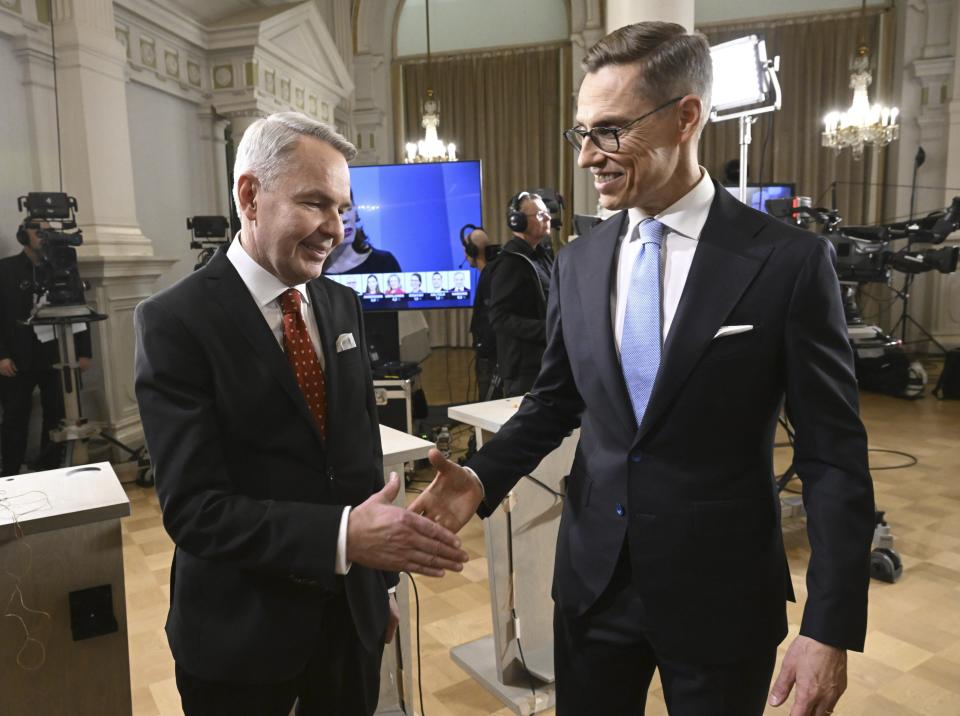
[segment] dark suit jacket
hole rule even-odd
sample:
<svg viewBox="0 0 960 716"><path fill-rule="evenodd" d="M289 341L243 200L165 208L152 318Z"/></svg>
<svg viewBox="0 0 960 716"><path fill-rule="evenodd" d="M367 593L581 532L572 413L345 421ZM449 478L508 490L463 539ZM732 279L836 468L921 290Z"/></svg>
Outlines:
<svg viewBox="0 0 960 716"><path fill-rule="evenodd" d="M795 460L803 488L812 553L807 573L808 595L800 633L838 647L861 650L865 634L870 545L874 523L874 501L867 461L865 432L858 416L858 396L838 285L826 240L745 207L718 186L663 353L661 368L642 425L635 423L615 346L610 310L618 237L626 230L626 212L615 215L560 253L553 275L548 320L548 345L539 379L517 413L469 463L485 484L486 500L480 511L483 516L572 429L583 428L569 479L557 544L553 593L558 609L582 615L606 588L625 539L656 647L666 656L699 663L740 660L779 643L787 632L784 600L793 596L779 525L779 504L772 482L773 439L782 400L796 429ZM713 339L720 326L753 324L751 332Z"/></svg>
<svg viewBox="0 0 960 716"><path fill-rule="evenodd" d="M11 358L19 371L46 370L59 361L58 346L56 339L42 344L36 337L33 327L23 325L19 322L29 317L34 305L33 292L21 288L21 283L34 281L33 263L23 251L15 255L0 259L0 360ZM75 334L74 339L77 357L92 357L90 333L89 329Z"/></svg>
<svg viewBox="0 0 960 716"><path fill-rule="evenodd" d="M513 238L505 245L503 250L492 265L493 271L490 288L489 320L496 336L497 356L500 376L508 380L538 373L546 344L546 323L547 301L539 276L529 260L533 250L522 239Z"/></svg>
<svg viewBox="0 0 960 716"><path fill-rule="evenodd" d="M265 684L291 678L324 646L317 641L326 599L345 590L361 642L371 651L383 641L388 613L387 590L398 577L354 564L346 577L334 576L335 552L342 507L358 504L383 487L382 451L359 301L352 290L324 278L307 283L324 347L327 394L327 440L322 440L284 354L238 274L221 249L204 268L138 305L136 312L136 390L165 527L176 544L167 632L174 660L190 674L208 680ZM352 333L357 347L337 353L335 341L343 333Z"/></svg>

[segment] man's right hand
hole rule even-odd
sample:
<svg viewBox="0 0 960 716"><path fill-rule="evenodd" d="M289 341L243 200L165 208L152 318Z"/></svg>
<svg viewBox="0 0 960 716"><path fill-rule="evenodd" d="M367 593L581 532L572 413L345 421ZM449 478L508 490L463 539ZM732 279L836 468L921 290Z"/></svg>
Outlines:
<svg viewBox="0 0 960 716"><path fill-rule="evenodd" d="M450 531L431 520L392 504L399 492L399 479L394 473L384 488L350 511L347 529L347 560L372 568L387 571L405 571L441 578L445 570L460 571L469 556L460 548L460 540Z"/></svg>
<svg viewBox="0 0 960 716"><path fill-rule="evenodd" d="M432 449L428 456L430 462L437 470L437 474L431 483L408 508L411 512L421 515L457 533L473 516L483 499L482 489L477 478L462 467L443 457L439 450Z"/></svg>
<svg viewBox="0 0 960 716"><path fill-rule="evenodd" d="M0 375L7 377L15 377L17 370L16 366L12 359L9 358L0 360Z"/></svg>

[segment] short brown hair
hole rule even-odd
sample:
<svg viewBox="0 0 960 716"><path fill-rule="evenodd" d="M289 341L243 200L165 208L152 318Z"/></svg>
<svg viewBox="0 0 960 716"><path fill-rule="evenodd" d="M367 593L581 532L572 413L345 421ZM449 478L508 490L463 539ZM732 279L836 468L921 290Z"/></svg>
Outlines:
<svg viewBox="0 0 960 716"><path fill-rule="evenodd" d="M639 64L641 69L641 85L637 90L655 103L668 101L674 97L695 94L703 100L705 114L709 113L712 82L712 63L709 46L705 37L699 33L690 34L679 24L655 21L650 21L624 26L604 37L588 50L582 62L585 72L595 72L607 65Z"/></svg>

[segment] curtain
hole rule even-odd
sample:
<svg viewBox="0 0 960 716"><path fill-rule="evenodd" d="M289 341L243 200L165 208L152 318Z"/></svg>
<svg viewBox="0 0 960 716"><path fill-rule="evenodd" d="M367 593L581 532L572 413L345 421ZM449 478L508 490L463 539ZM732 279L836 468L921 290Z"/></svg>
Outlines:
<svg viewBox="0 0 960 716"><path fill-rule="evenodd" d="M890 103L892 67L889 32L893 25L892 18L882 23L884 10L869 10L864 16L859 12L824 13L734 24L710 24L697 29L704 33L712 45L754 33L766 41L768 57L780 56L781 110L760 116L753 128L753 139L750 149L748 181L765 183L780 182L796 183L797 194L811 197L815 205L830 206L834 181L837 206L846 224L870 223L879 219L881 191L870 182L882 183L886 151L867 148L861 161L854 161L848 148L837 157L832 149L821 147L822 118L829 110L849 107L852 95L849 85L850 61L862 39L871 50L871 69L874 80L868 89L872 101ZM707 125L701 143L701 160L712 176L724 183L724 164L739 157L739 131L737 119ZM877 210L867 213L872 198Z"/></svg>
<svg viewBox="0 0 960 716"><path fill-rule="evenodd" d="M400 99L396 161L402 161L405 144L422 137L421 112L427 88L433 89L440 106L439 137L457 144L458 158L482 161L483 223L494 243L505 243L510 237L505 216L508 199L520 190L538 187L550 187L563 192L562 178L570 177L571 152L565 151L561 131L570 125L571 108L568 94L565 98L562 89L569 86L570 65L569 46L552 45L432 56L429 68L425 58L409 58L397 63ZM469 309L424 311L434 346L470 346Z"/></svg>

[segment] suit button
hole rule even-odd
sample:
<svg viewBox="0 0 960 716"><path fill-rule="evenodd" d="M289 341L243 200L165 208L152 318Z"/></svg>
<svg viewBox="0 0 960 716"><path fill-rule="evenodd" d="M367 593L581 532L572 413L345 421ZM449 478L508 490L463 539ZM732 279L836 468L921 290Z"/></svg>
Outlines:
<svg viewBox="0 0 960 716"><path fill-rule="evenodd" d="M615 510L618 516L623 517L625 513L625 510L622 504L618 503L616 503L615 508Z"/></svg>
<svg viewBox="0 0 960 716"><path fill-rule="evenodd" d="M332 467L328 467L326 471L326 476L329 481L333 482L335 477L334 471Z"/></svg>
<svg viewBox="0 0 960 716"><path fill-rule="evenodd" d="M638 463L642 461L642 453L639 451L635 451L630 454L630 461L634 463Z"/></svg>

